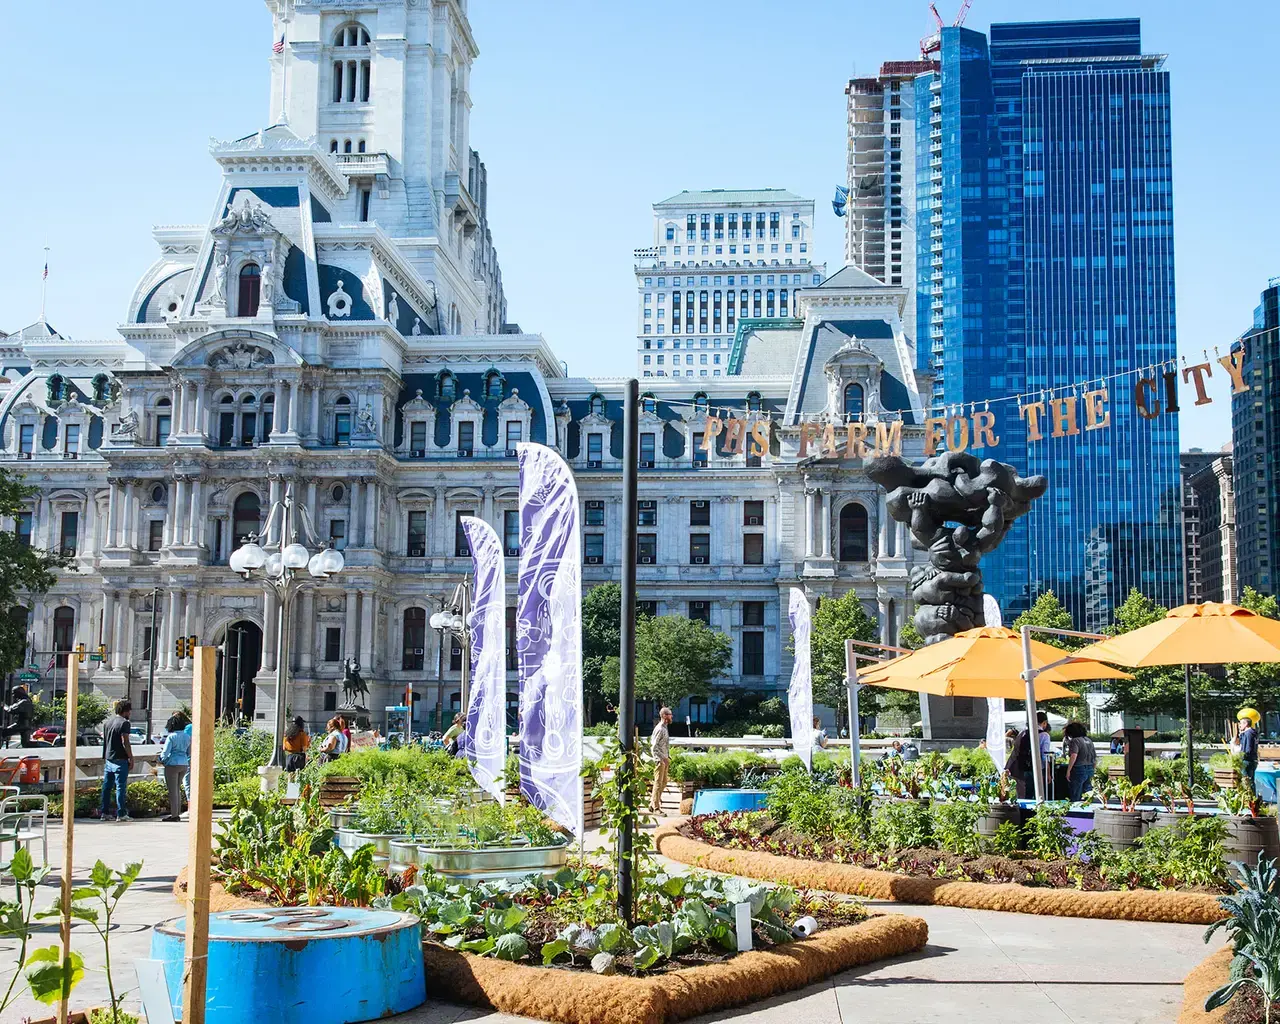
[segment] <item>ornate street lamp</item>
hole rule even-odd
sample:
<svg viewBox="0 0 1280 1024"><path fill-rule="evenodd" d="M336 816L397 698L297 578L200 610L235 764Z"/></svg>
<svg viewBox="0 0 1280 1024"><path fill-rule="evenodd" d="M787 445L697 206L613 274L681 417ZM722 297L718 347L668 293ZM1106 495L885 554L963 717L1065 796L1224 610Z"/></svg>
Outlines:
<svg viewBox="0 0 1280 1024"><path fill-rule="evenodd" d="M461 667L461 690L460 694L461 712L466 715L469 699L471 642L470 617L470 583L469 579L457 585L451 600L442 610L432 614L429 620L430 626L440 632L442 648L447 637L457 637L462 650ZM442 700L440 728L442 732L447 731L443 721L444 713Z"/></svg>
<svg viewBox="0 0 1280 1024"><path fill-rule="evenodd" d="M303 536L312 547L300 542L296 521L297 507L289 489L282 500L272 506L261 535L251 533L247 542L232 552L229 561L231 569L246 578L257 580L274 592L278 600L276 706L273 756L269 766L284 769L282 742L284 737L290 651L290 634L293 599L302 589L316 586L344 569L345 561L340 551L316 540L316 530L305 507L301 509ZM258 543L259 536L266 538L263 544Z"/></svg>

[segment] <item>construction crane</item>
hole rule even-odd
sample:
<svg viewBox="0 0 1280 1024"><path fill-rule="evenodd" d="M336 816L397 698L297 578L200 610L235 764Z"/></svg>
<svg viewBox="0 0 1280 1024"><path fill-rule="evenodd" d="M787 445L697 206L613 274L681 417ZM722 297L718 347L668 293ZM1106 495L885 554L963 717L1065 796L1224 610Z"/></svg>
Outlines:
<svg viewBox="0 0 1280 1024"><path fill-rule="evenodd" d="M933 55L939 52L941 48L941 34L944 24L935 3L929 3L929 9L936 23L936 30L934 34L923 37L920 41L920 51L922 59L932 59ZM972 0L964 0L953 23L953 27L959 27L963 24L972 5Z"/></svg>

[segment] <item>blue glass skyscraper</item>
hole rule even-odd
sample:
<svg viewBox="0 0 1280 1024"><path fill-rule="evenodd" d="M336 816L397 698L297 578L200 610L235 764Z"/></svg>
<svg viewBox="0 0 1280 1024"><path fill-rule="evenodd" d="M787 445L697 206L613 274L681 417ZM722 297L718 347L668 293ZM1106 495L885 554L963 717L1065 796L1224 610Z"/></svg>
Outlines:
<svg viewBox="0 0 1280 1024"><path fill-rule="evenodd" d="M1142 55L1137 19L992 25L989 37L961 28L943 28L937 71L916 78L917 348L920 368L933 374L936 407L953 410L991 401L1001 445L989 454L1050 479L1050 490L985 568L987 586L1009 614L1024 608L1043 590L1053 589L1083 627L1100 628L1133 586L1168 606L1182 599L1177 417L1138 418L1132 402L1133 376L1108 383L1109 429L1085 431L1083 401L1077 402L1078 435L1030 441L1017 401L1072 397L1074 384L1175 360L1169 80L1160 56Z"/></svg>

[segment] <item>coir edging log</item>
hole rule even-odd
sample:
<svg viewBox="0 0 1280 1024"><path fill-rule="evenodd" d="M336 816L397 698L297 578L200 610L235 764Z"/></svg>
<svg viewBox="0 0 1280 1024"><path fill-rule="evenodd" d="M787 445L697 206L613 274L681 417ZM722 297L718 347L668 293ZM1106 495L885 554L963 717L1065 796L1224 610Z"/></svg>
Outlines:
<svg viewBox="0 0 1280 1024"><path fill-rule="evenodd" d="M1212 1011L1205 1011L1204 1004L1209 995L1227 982L1233 953L1229 945L1214 953L1190 972L1183 981L1184 998L1177 1024L1220 1024L1225 1020L1228 1008L1224 1006Z"/></svg>
<svg viewBox="0 0 1280 1024"><path fill-rule="evenodd" d="M917 951L926 945L929 930L922 919L898 914L878 915L856 925L836 928L791 944L740 954L724 962L684 969L650 977L598 976L590 972L528 966L458 952L434 943L423 944L430 998L491 1008L501 1012L568 1024L663 1024L718 1010L742 1005L805 986L855 966ZM262 904L229 893L215 881L210 892L210 910L251 909ZM174 894L181 903L187 899L185 867L174 882Z"/></svg>
<svg viewBox="0 0 1280 1024"><path fill-rule="evenodd" d="M928 940L928 927L922 919L894 914L875 916L860 924L837 928L791 944L740 954L726 961L648 977L598 976L590 972L533 967L461 953L429 942L423 948L432 996L494 1009L504 1013L569 1024L662 1024L753 1002L805 986L855 966L920 950Z"/></svg>
<svg viewBox="0 0 1280 1024"><path fill-rule="evenodd" d="M1088 891L1034 887L1011 883L980 883L921 878L854 866L791 858L760 852L724 849L681 835L677 823L662 826L654 833L657 852L676 861L701 868L797 886L921 905L938 905L1042 915L1174 923L1209 924L1225 916L1214 895L1169 891Z"/></svg>

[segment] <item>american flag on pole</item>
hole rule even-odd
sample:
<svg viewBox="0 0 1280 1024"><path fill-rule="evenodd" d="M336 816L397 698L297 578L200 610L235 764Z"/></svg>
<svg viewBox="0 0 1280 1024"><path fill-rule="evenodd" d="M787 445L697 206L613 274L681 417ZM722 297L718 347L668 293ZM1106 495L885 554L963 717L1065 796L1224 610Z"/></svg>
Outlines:
<svg viewBox="0 0 1280 1024"><path fill-rule="evenodd" d="M285 42L285 35L282 31L282 34L278 41L274 42L272 49L274 54L279 54L283 53Z"/></svg>
<svg viewBox="0 0 1280 1024"><path fill-rule="evenodd" d="M47 281L48 273L48 264L46 259L43 271L42 279Z"/></svg>

